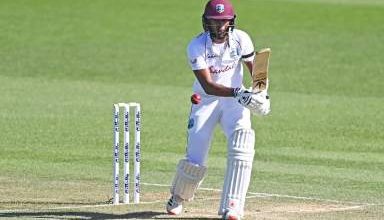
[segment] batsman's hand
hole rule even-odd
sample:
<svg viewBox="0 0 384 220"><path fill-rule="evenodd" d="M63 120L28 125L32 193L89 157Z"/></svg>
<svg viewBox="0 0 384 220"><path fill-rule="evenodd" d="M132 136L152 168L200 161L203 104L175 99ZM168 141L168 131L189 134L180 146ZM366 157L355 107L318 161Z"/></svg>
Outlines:
<svg viewBox="0 0 384 220"><path fill-rule="evenodd" d="M247 90L242 88L235 88L233 92L235 97L239 103L250 110L252 114L260 115L262 116L267 115L270 111L270 99L266 91L266 90L257 93L253 93L251 90Z"/></svg>

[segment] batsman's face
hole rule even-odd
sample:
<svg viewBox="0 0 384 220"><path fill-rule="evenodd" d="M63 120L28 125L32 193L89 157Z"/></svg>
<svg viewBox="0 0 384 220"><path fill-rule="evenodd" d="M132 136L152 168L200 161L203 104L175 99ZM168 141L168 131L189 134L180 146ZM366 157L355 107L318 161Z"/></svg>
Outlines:
<svg viewBox="0 0 384 220"><path fill-rule="evenodd" d="M213 36L214 40L216 43L220 43L225 41L230 27L230 20L218 20L208 19L207 22L207 27L209 31Z"/></svg>

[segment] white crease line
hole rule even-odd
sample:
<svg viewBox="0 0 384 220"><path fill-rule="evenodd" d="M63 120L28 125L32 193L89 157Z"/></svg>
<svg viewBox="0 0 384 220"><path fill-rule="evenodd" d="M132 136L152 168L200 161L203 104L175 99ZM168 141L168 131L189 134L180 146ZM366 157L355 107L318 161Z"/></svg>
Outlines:
<svg viewBox="0 0 384 220"><path fill-rule="evenodd" d="M268 197L273 197L286 198L302 200L308 200L319 201L337 203L351 204L355 205L374 206L380 206L384 204L365 203L349 201L343 201L327 199L324 199L312 197L295 196L289 195L275 194L265 193L249 192L246 194L253 195L253 197L251 196L247 196L247 198L254 198L259 197L263 198ZM166 187L170 187L170 185L163 184L149 183L142 183L143 185L154 186ZM199 190L213 191L220 192L222 191L219 189L211 188L199 187Z"/></svg>
<svg viewBox="0 0 384 220"><path fill-rule="evenodd" d="M348 201L342 201L336 200L326 199L311 197L296 196L288 195L274 194L264 193L260 193L248 192L248 194L257 196L262 197L274 197L285 198L301 200L309 200L326 202L337 203L349 204L356 205L366 205L373 206L371 205L376 205L378 204L364 203Z"/></svg>
<svg viewBox="0 0 384 220"><path fill-rule="evenodd" d="M335 208L337 207L323 208L319 208L310 210L310 209L289 210L284 210L266 211L262 211L255 213L255 215L269 213L317 213L322 212L320 213L327 212L337 212L341 211L356 210L361 209L365 206L352 206L348 207L343 207Z"/></svg>

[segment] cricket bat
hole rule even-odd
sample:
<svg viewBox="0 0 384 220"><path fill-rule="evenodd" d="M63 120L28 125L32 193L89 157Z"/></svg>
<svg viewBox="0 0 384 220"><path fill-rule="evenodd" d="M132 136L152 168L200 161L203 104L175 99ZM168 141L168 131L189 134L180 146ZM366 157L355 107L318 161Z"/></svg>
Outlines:
<svg viewBox="0 0 384 220"><path fill-rule="evenodd" d="M268 89L268 76L269 60L271 52L271 48L265 48L258 51L257 51L254 59L254 63L252 73L252 91L256 93L264 90Z"/></svg>

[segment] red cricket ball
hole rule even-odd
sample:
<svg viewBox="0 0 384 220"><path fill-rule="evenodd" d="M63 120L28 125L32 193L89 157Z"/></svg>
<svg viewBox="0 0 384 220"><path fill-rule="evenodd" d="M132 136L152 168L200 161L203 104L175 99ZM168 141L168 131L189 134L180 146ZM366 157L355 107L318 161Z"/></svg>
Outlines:
<svg viewBox="0 0 384 220"><path fill-rule="evenodd" d="M195 93L195 95L194 93L191 97L191 102L194 104L199 104L201 101L201 96L200 95Z"/></svg>

